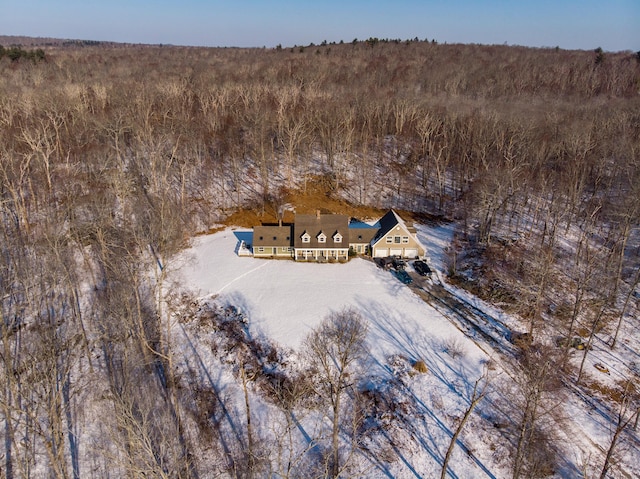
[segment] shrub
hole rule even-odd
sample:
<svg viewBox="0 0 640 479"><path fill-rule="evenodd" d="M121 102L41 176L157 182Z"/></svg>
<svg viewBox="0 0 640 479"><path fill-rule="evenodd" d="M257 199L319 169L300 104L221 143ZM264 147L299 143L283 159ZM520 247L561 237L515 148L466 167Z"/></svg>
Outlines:
<svg viewBox="0 0 640 479"><path fill-rule="evenodd" d="M462 343L458 339L453 337L450 337L442 341L442 351L450 356L454 359L460 357L464 357L464 348Z"/></svg>
<svg viewBox="0 0 640 479"><path fill-rule="evenodd" d="M413 369L417 371L419 373L428 373L428 368L423 360L422 361L421 359L416 361L413 365Z"/></svg>

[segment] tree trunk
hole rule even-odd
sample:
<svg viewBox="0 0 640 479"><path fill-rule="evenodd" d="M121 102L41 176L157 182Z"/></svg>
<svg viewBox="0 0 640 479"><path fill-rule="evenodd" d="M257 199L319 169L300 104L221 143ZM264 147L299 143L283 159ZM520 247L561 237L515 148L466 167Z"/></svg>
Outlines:
<svg viewBox="0 0 640 479"><path fill-rule="evenodd" d="M332 442L332 462L331 469L333 478L338 478L340 472L339 437L340 415L341 396L341 392L339 389L335 391L335 398L333 406ZM338 381L342 382L342 378Z"/></svg>
<svg viewBox="0 0 640 479"><path fill-rule="evenodd" d="M452 437L443 462L440 479L445 479L447 468L457 440L464 426L477 405L484 397L484 391L477 394L477 389L480 379L474 384L474 387L471 402L464 415L457 427L455 432Z"/></svg>
<svg viewBox="0 0 640 479"><path fill-rule="evenodd" d="M241 376L243 388L246 414L247 438L248 448L247 453L248 465L248 477L251 478L254 476L255 468L255 462L253 438L253 433L251 419L251 411L248 390L248 380L244 363L241 366Z"/></svg>

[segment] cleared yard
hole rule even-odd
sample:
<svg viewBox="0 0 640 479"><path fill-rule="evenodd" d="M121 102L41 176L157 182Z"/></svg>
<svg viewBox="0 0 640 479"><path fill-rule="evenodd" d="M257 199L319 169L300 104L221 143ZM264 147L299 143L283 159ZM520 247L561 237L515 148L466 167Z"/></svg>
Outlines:
<svg viewBox="0 0 640 479"><path fill-rule="evenodd" d="M372 342L381 355L399 353L407 354L411 357L420 357L426 353L417 346L428 335L430 342L456 337L464 344L468 354L469 367L481 371L480 362L487 357L467 338L439 313L427 304L388 272L378 268L374 262L357 257L344 264L303 263L286 260L270 260L240 257L235 253L238 243L247 236L248 231L228 229L214 234L195 238L192 245L179 259L173 278L179 287L193 290L198 297L218 296L219 304L236 306L248 317L253 330L270 338L284 346L297 348L308 332L316 326L331 312L347 307L355 307L370 321Z"/></svg>

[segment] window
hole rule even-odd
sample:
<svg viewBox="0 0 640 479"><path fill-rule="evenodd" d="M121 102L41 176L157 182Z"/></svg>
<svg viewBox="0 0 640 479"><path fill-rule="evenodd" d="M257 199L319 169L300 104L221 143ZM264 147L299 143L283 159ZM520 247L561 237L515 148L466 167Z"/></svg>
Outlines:
<svg viewBox="0 0 640 479"><path fill-rule="evenodd" d="M281 250L283 253L290 252L290 247L282 247Z"/></svg>
<svg viewBox="0 0 640 479"><path fill-rule="evenodd" d="M392 237L391 236L387 236L386 239L386 243L392 243L393 241Z"/></svg>
<svg viewBox="0 0 640 479"><path fill-rule="evenodd" d="M277 238L276 236L273 236L273 239L274 241L278 239Z"/></svg>
<svg viewBox="0 0 640 479"><path fill-rule="evenodd" d="M327 238L325 234L321 232L317 237L319 243L326 243L326 238Z"/></svg>
<svg viewBox="0 0 640 479"><path fill-rule="evenodd" d="M264 251L264 247L258 247L258 251L259 253L263 253Z"/></svg>
<svg viewBox="0 0 640 479"><path fill-rule="evenodd" d="M263 236L261 236L260 235L259 240L263 240Z"/></svg>
<svg viewBox="0 0 640 479"><path fill-rule="evenodd" d="M358 239L361 240L362 240L362 235L358 235Z"/></svg>
<svg viewBox="0 0 640 479"><path fill-rule="evenodd" d="M305 232L301 237L303 243L310 243L310 236L309 234Z"/></svg>
<svg viewBox="0 0 640 479"><path fill-rule="evenodd" d="M401 242L401 237L399 236L395 236L394 239L394 243L396 244L400 244Z"/></svg>
<svg viewBox="0 0 640 479"><path fill-rule="evenodd" d="M341 235L338 233L336 233L333 237L334 242L337 243L341 243L342 241L342 235Z"/></svg>
<svg viewBox="0 0 640 479"><path fill-rule="evenodd" d="M402 239L402 243L406 244L409 243L409 237L407 236L403 236Z"/></svg>

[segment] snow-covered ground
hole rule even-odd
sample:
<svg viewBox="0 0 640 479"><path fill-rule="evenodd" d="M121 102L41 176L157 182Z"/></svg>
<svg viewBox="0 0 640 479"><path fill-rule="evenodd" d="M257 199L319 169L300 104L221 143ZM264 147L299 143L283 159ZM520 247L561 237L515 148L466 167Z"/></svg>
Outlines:
<svg viewBox="0 0 640 479"><path fill-rule="evenodd" d="M369 344L372 367L379 366L379 375L388 374L388 358L396 355L412 361L424 360L430 373L415 378L410 391L426 407L415 421L414 439L423 440L423 450L406 451L406 456L391 469L393 477L422 477L435 475L452 434L450 420L443 413L461 415L468 404L468 398L474 383L482 374L489 357L449 321L388 272L378 268L372 261L356 258L344 264L299 263L286 260L270 260L241 257L234 253L240 241L249 240L250 230L227 229L215 234L194 238L192 246L181 255L172 277L177 287L193 291L201 300L213 297L220 305L232 305L243 312L253 333L263 335L286 347L299 350L306 335L332 312L348 307L356 308L369 322ZM454 469L459 477L478 477L484 475L481 450L476 457L458 461ZM447 243L449 232L444 227L437 235L422 236L426 246L439 251L434 242ZM446 351L453 343L458 350L454 358ZM434 264L440 265L440 260L433 255Z"/></svg>
<svg viewBox="0 0 640 479"><path fill-rule="evenodd" d="M297 348L306 335L330 313L346 307L356 307L372 322L372 334L380 338L389 336L385 342L377 343L385 353L399 346L392 333L398 329L423 336L426 332L433 339L461 338L462 334L436 311L414 294L387 271L379 269L372 261L356 258L345 264L328 264L302 263L285 260L270 260L241 257L234 253L236 246L250 231L228 229L216 234L194 238L191 248L184 253L177 281L193 290L200 297L218 296L219 303L233 305L250 318L252 328L285 346ZM469 354L477 355L476 348L469 346ZM403 348L412 348L409 343Z"/></svg>
<svg viewBox="0 0 640 479"><path fill-rule="evenodd" d="M299 263L288 260L268 260L239 256L238 247L242 242L251 243L251 231L228 228L214 234L194 238L191 246L173 261L171 279L175 287L192 292L202 300L212 299L222 306L231 305L239 309L247 320L252 335L262 336L294 351L300 351L306 335L331 313L349 307L356 309L368 320L372 373L382 380L391 374L389 357L403 357L409 361L424 360L429 370L429 374L413 376L404 393L414 404L411 429L400 432L398 438L387 438L396 458L390 463L376 466L367 477L438 477L442 460L456 424L468 406L473 385L491 363L493 369L492 392L461 435L451 463L453 477L510 477L509 441L502 433L492 429L499 414L491 408L504 407L505 383L510 383L509 374L487 345L463 333L456 324L448 319L390 274L366 259L356 258L344 264ZM556 477L582 477L580 467L595 473L612 428L602 417L595 417L585 404L571 396L563 406L572 425L563 428L573 434L561 448L574 452L575 457L564 458ZM452 230L449 226L429 227L417 225L419 238L427 248L429 261L440 275L446 269L443 252L451 240ZM488 309L474 298L449 288L465 300ZM514 319L502 316L502 320L512 324ZM456 354L451 354L451 345L455 345ZM496 309L490 314L501 316Z"/></svg>

